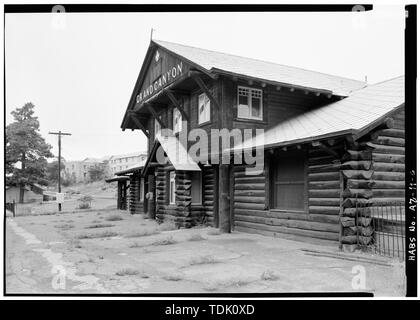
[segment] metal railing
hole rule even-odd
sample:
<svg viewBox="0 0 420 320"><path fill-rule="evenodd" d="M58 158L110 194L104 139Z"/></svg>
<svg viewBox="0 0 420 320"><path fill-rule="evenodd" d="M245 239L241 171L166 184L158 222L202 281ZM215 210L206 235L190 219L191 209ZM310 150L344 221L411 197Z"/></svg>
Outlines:
<svg viewBox="0 0 420 320"><path fill-rule="evenodd" d="M369 250L381 255L393 257L405 258L405 207L404 202L363 203L356 201L356 212L355 219L357 243L362 250Z"/></svg>

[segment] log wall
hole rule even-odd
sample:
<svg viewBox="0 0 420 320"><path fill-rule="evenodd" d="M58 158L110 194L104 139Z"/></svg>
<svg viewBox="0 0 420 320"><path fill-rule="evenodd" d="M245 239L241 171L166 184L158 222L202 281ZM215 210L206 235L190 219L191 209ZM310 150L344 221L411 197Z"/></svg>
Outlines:
<svg viewBox="0 0 420 320"><path fill-rule="evenodd" d="M144 211L143 202L140 202L139 192L140 184L140 174L132 174L130 177L130 182L128 196L129 212L132 214L137 214L144 213Z"/></svg>
<svg viewBox="0 0 420 320"><path fill-rule="evenodd" d="M214 196L214 190L213 186L214 178L214 171L211 167L203 169L203 205L192 204L191 193L192 182L190 172L186 171L176 171L175 182L176 186L175 197L175 204L169 204L169 172L175 169L171 164L166 166L160 166L156 168L156 219L160 222L169 221L173 221L177 227L189 228L207 221L210 225L214 220L213 202ZM210 193L205 191L212 191L211 198Z"/></svg>
<svg viewBox="0 0 420 320"><path fill-rule="evenodd" d="M343 244L356 244L359 237L359 243L367 245L373 241L373 233L371 212L378 212L376 207L396 202L403 202L405 198L405 151L404 108L392 116L392 125L382 126L372 131L362 138L362 142L354 145L346 153L344 157L343 168L344 183L345 189L343 195L343 216L342 220L343 230ZM351 164L352 169L344 164Z"/></svg>
<svg viewBox="0 0 420 320"><path fill-rule="evenodd" d="M338 243L339 235L339 223L340 199L339 176L340 165L335 162L336 158L323 151L313 149L308 151L307 160L307 181L306 181L308 201L305 212L299 212L271 209L269 201L270 189L269 179L270 169L267 163L263 174L253 176L245 175L245 166L234 166L234 207L233 212L235 230L285 238L310 241L317 239L322 242Z"/></svg>

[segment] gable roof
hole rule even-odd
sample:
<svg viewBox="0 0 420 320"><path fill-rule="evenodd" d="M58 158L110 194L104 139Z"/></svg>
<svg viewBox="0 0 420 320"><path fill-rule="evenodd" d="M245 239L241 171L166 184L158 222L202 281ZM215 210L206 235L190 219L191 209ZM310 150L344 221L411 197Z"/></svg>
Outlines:
<svg viewBox="0 0 420 320"><path fill-rule="evenodd" d="M359 90L353 93L348 97L336 102L321 107L302 114L282 122L270 128L265 130L264 135L257 136L254 140L247 140L242 143L235 146L232 150L241 150L264 145L266 148L272 146L280 146L303 142L311 141L323 138L348 134L355 134L360 135L374 124L382 120L395 111L404 104L405 99L404 90L404 76L400 76Z"/></svg>
<svg viewBox="0 0 420 320"><path fill-rule="evenodd" d="M327 91L334 95L347 96L352 92L366 86L364 82L314 71L279 64L255 59L238 56L214 51L158 40L151 41L175 54L184 58L210 72L215 71L240 76L240 75L273 82L279 84L291 85L298 88Z"/></svg>

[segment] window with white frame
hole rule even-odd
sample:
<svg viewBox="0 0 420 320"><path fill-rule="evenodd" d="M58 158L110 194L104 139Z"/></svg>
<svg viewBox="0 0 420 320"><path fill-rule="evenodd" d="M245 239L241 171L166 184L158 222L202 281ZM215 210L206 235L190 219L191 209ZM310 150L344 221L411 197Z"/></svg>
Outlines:
<svg viewBox="0 0 420 320"><path fill-rule="evenodd" d="M204 93L203 93L199 95L198 102L198 124L201 124L210 121L210 100L206 94Z"/></svg>
<svg viewBox="0 0 420 320"><path fill-rule="evenodd" d="M173 133L177 133L181 131L182 129L182 116L180 111L176 108L174 108L173 111Z"/></svg>
<svg viewBox="0 0 420 320"><path fill-rule="evenodd" d="M239 86L238 87L238 115L237 113L238 118L262 120L263 112L262 94L262 90Z"/></svg>
<svg viewBox="0 0 420 320"><path fill-rule="evenodd" d="M191 174L192 187L191 188L191 194L192 204L202 204L202 178L201 171L192 171Z"/></svg>
<svg viewBox="0 0 420 320"><path fill-rule="evenodd" d="M154 121L154 126L155 138L160 135L161 131L161 126L158 120L156 118Z"/></svg>
<svg viewBox="0 0 420 320"><path fill-rule="evenodd" d="M170 171L169 176L169 204L175 204L175 192L176 188L175 183L175 171Z"/></svg>

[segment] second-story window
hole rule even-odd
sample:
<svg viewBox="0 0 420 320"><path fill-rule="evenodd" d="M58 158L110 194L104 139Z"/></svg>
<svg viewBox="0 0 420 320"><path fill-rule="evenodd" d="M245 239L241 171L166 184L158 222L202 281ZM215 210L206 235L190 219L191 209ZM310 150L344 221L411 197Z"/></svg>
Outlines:
<svg viewBox="0 0 420 320"><path fill-rule="evenodd" d="M198 124L201 124L210 121L210 101L208 97L205 93L203 93L199 95L198 102Z"/></svg>
<svg viewBox="0 0 420 320"><path fill-rule="evenodd" d="M238 112L237 117L247 119L262 120L263 109L262 96L262 90L239 86L238 89Z"/></svg>
<svg viewBox="0 0 420 320"><path fill-rule="evenodd" d="M182 129L182 116L180 111L176 108L174 108L173 111L173 132L176 133L180 132Z"/></svg>

